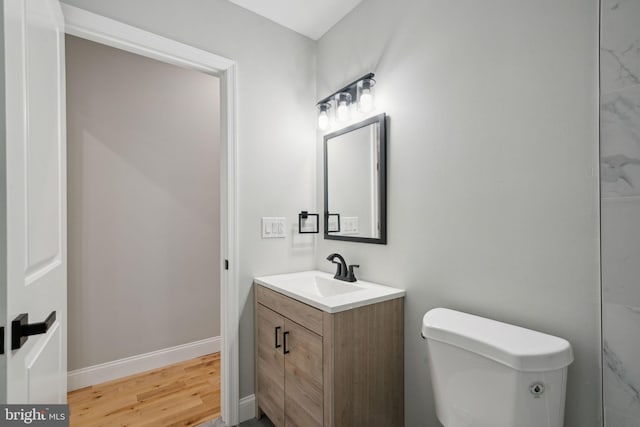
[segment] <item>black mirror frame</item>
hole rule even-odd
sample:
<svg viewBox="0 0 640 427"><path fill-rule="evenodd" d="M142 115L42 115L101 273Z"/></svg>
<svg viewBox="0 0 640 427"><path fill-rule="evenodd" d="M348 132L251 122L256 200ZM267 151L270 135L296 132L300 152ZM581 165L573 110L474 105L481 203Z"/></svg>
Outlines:
<svg viewBox="0 0 640 427"><path fill-rule="evenodd" d="M387 144L386 125L386 114L382 113L347 127L331 133L324 136L324 238L330 240L335 240L377 244L387 244L387 229L386 225L387 213L386 162L386 148ZM379 184L380 224L380 237L376 238L357 237L337 235L333 235L328 232L328 222L329 218L328 203L328 161L327 144L328 140L361 128L374 123L379 123L380 147L379 172L378 170Z"/></svg>

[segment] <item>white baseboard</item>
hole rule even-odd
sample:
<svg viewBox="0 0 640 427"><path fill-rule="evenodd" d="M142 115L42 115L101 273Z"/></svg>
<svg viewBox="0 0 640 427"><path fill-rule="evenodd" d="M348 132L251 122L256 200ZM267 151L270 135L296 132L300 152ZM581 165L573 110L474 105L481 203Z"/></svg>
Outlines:
<svg viewBox="0 0 640 427"><path fill-rule="evenodd" d="M190 343L130 357L68 372L68 390L71 391L93 385L158 368L220 351L222 341L221 337L214 337Z"/></svg>
<svg viewBox="0 0 640 427"><path fill-rule="evenodd" d="M240 423L255 418L256 414L255 409L255 396L254 394L241 398L239 402L239 419Z"/></svg>

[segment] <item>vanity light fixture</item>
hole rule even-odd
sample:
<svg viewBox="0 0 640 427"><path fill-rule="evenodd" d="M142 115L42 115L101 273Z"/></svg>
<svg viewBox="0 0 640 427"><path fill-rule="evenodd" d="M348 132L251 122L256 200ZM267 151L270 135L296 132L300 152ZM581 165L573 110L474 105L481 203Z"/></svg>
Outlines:
<svg viewBox="0 0 640 427"><path fill-rule="evenodd" d="M331 122L330 110L333 108L335 121L343 123L350 119L354 104L357 103L357 109L363 113L367 113L375 109L373 88L375 84L374 73L368 73L318 102L318 129L325 130L330 126Z"/></svg>

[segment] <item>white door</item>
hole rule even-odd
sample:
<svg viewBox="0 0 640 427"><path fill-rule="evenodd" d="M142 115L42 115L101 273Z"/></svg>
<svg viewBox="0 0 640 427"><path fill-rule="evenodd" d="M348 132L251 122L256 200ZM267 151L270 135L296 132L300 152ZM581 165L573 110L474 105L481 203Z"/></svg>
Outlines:
<svg viewBox="0 0 640 427"><path fill-rule="evenodd" d="M5 155L0 170L5 169L0 188L0 206L6 202L6 257L6 278L0 286L2 293L0 326L5 326L6 335L2 377L5 381L0 397L10 403L66 403L66 158L64 64L64 21L58 0L3 0L4 37L5 101L4 107L5 121ZM27 314L30 326L12 328L12 321ZM34 333L25 340L18 339L20 334Z"/></svg>

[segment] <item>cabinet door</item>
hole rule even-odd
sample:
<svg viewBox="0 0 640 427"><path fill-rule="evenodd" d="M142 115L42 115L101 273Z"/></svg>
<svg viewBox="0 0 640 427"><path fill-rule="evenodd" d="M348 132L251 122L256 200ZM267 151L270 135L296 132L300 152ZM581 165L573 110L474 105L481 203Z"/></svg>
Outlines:
<svg viewBox="0 0 640 427"><path fill-rule="evenodd" d="M292 321L285 319L286 342L285 353L285 418L287 427L323 427L323 356L322 337L299 325Z"/></svg>
<svg viewBox="0 0 640 427"><path fill-rule="evenodd" d="M257 368L257 388L258 404L276 427L284 427L284 367L283 342L284 318L261 304L257 304L258 328L257 351L258 355Z"/></svg>

